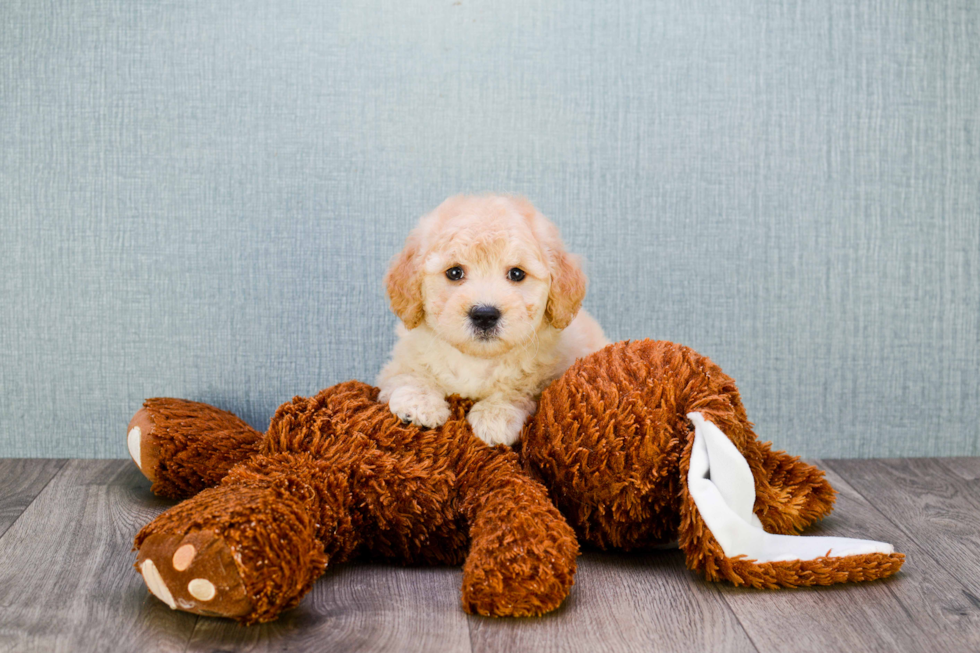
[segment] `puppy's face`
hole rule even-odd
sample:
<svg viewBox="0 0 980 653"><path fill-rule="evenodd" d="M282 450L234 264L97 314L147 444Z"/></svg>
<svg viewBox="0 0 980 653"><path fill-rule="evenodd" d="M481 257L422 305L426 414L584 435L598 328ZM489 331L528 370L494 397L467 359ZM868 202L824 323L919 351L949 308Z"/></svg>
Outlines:
<svg viewBox="0 0 980 653"><path fill-rule="evenodd" d="M539 249L516 219L510 226L513 233L509 239L502 233L465 224L447 234L449 238L441 248L438 244L423 263L422 297L426 323L441 337L466 353L485 356L494 355L531 339L542 323L550 284L548 268Z"/></svg>
<svg viewBox="0 0 980 653"><path fill-rule="evenodd" d="M386 280L392 307L410 329L424 321L436 334L465 353L483 357L495 356L517 346L527 345L540 329L548 325L564 329L577 312L585 293L585 278L573 257L565 252L554 226L525 201L508 197L452 197L422 220L390 267Z"/></svg>

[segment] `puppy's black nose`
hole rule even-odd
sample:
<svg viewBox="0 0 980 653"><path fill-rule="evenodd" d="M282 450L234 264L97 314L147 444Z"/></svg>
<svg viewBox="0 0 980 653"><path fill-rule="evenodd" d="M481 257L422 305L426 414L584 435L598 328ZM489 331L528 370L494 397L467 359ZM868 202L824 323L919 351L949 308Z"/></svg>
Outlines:
<svg viewBox="0 0 980 653"><path fill-rule="evenodd" d="M496 307L488 305L479 305L471 308L468 314L471 321L479 330L487 331L493 328L497 323L501 315L500 311Z"/></svg>

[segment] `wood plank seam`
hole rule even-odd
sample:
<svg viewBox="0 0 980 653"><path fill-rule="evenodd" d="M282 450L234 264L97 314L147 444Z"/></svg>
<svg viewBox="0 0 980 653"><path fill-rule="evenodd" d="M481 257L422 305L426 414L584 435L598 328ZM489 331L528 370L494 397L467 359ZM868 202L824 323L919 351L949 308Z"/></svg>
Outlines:
<svg viewBox="0 0 980 653"><path fill-rule="evenodd" d="M184 653L190 650L190 648L195 639L195 636L201 623L201 615L195 615L194 624L192 628L190 629L183 649Z"/></svg>
<svg viewBox="0 0 980 653"><path fill-rule="evenodd" d="M0 533L0 540L17 524L27 510L53 481L62 474L70 459L53 459L59 461L57 469L37 491L28 503L24 505L17 517Z"/></svg>
<svg viewBox="0 0 980 653"><path fill-rule="evenodd" d="M905 530L901 529L871 501L863 494L853 487L847 477L837 472L833 467L822 461L808 460L808 462L827 469L833 485L841 492L842 496L849 495L848 502L857 503L859 508L858 513L863 513L863 521L867 521L869 517L872 523L880 519L879 527L887 529L897 529L891 533L894 537L898 532L904 534ZM914 608L915 603L909 603L909 596L902 596L896 585L886 581L882 583L875 583L879 590L887 594L893 610L900 610L904 615L904 621L910 624L920 623L921 618L911 613ZM758 610L758 602L752 597L747 597L742 593L726 591L723 586L719 586L719 590L727 600L737 617L746 608L750 613ZM863 640L865 647L851 648L855 646L854 642L850 642L845 645L838 641L834 647L827 648L826 642L818 636L816 640L822 642L823 650L873 650L881 643ZM763 650L783 650L779 647L773 647L771 640L767 642L765 638L767 626L760 626L765 630L759 631L760 623L753 624L750 617L749 627L745 629L751 640L752 633L763 637L762 645L769 644ZM913 540L905 543L913 550L918 550L919 544ZM950 574L939 562L931 562L945 574ZM840 595L836 600L828 597L830 606L844 599ZM860 586L853 588L854 593L859 597L863 594ZM788 602L792 603L792 597L787 597ZM871 588L864 589L866 595ZM924 556L931 561L932 557ZM742 605L743 600L748 605ZM833 614L832 607L829 613ZM757 644L753 638L752 643ZM922 645L922 640L917 643ZM961 650L958 648L950 650ZM968 648L962 650L972 650Z"/></svg>
<svg viewBox="0 0 980 653"><path fill-rule="evenodd" d="M762 653L762 650L753 638L750 632L744 625L725 594L717 583L715 583L714 592L721 598L723 603L742 629L751 645L757 653ZM761 590L765 592L770 590Z"/></svg>
<svg viewBox="0 0 980 653"><path fill-rule="evenodd" d="M475 650L474 645L474 635L473 628L475 622L473 618L469 618L466 620L467 628L467 640L469 647L469 651L471 653ZM566 602L568 600L566 597ZM573 590L574 592L574 585Z"/></svg>
<svg viewBox="0 0 980 653"><path fill-rule="evenodd" d="M980 485L977 485L975 482L963 477L960 472L947 463L947 460L942 458L935 458L934 461L949 472L954 477L959 479L958 484L967 491L975 498L980 499Z"/></svg>

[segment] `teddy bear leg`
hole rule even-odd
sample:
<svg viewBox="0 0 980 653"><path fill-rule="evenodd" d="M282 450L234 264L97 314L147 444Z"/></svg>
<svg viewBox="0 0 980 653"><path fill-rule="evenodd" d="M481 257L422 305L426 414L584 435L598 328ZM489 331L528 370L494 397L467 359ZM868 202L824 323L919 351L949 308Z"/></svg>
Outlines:
<svg viewBox="0 0 980 653"><path fill-rule="evenodd" d="M127 429L127 445L131 456L144 475L153 483L152 490L155 494L176 499L187 498L206 488L217 485L232 467L257 452L263 435L231 413L203 403L171 398L152 398L146 400L142 408L134 415Z"/></svg>
<svg viewBox="0 0 980 653"><path fill-rule="evenodd" d="M463 568L462 601L466 612L490 616L532 616L541 615L557 608L567 596L573 583L579 549L574 532L551 502L543 486L518 472L515 465L514 472L479 482L479 490L465 501L464 512L469 517L471 546Z"/></svg>
<svg viewBox="0 0 980 653"><path fill-rule="evenodd" d="M137 534L134 546L138 551L136 566L150 591L172 608L209 616L232 617L246 624L268 621L299 602L329 563L342 562L357 545L348 504L347 475L301 454L257 457L233 469L221 484L203 491L158 516Z"/></svg>
<svg viewBox="0 0 980 653"><path fill-rule="evenodd" d="M689 568L703 572L709 580L726 579L735 584L763 588L792 587L807 585L826 585L842 582L872 580L893 575L902 565L905 555L895 552L890 544L867 540L833 537L803 537L767 533L753 508L756 502L754 477L749 463L728 436L700 413L692 412L687 415L694 426L694 434L685 447L680 466L682 476L681 511L678 538Z"/></svg>
<svg viewBox="0 0 980 653"><path fill-rule="evenodd" d="M756 497L754 511L767 532L791 535L798 534L806 527L829 514L833 509L836 493L827 480L822 470L782 451L772 451L770 442L762 443L753 440L750 444L755 451L748 452L746 456L756 482Z"/></svg>

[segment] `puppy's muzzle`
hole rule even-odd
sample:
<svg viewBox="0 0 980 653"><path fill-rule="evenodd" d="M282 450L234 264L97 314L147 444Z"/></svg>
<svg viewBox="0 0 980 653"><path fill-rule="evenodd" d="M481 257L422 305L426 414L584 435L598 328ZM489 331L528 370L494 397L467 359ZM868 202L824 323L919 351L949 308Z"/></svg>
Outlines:
<svg viewBox="0 0 980 653"><path fill-rule="evenodd" d="M467 315L481 338L486 338L491 336L493 331L498 324L501 316L500 310L494 306L486 305L479 305L471 308Z"/></svg>

